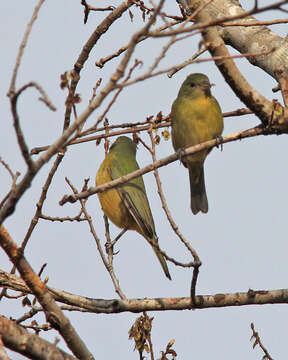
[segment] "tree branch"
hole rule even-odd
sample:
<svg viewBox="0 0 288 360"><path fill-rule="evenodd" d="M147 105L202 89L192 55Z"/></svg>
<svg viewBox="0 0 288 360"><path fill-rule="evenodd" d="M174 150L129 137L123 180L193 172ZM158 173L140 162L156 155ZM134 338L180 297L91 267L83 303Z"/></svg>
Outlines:
<svg viewBox="0 0 288 360"><path fill-rule="evenodd" d="M232 59L225 59L215 60L215 63L225 79L235 93L245 105L257 115L264 125L268 124L272 114L273 106L271 102L255 90L248 82L241 73ZM226 58L229 54L224 42L220 36L216 27L210 27L203 30L202 34L205 41L208 45L208 49L213 57L226 56ZM207 23L212 19L209 12L210 6L208 6L198 14L197 21L201 23ZM189 1L192 7L193 1Z"/></svg>
<svg viewBox="0 0 288 360"><path fill-rule="evenodd" d="M175 153L159 160L127 175L102 185L88 188L87 190L76 195L71 194L62 196L64 197L58 202L62 206L68 202L73 203L80 199L83 199L88 197L99 192L103 192L109 189L114 188L131 180L135 178L143 175L156 169L178 160L179 156L177 153ZM283 131L281 130L276 130L272 128L265 128L261 125L250 129L227 136L222 139L222 143L226 143L251 137L262 135L274 134L287 133L288 129L283 127ZM193 154L202 150L211 148L219 145L219 139L215 139L181 150L181 157L184 157L188 155Z"/></svg>
<svg viewBox="0 0 288 360"><path fill-rule="evenodd" d="M278 50L266 56L256 58L252 57L248 59L252 65L259 67L276 79L275 74L275 70L278 68L287 68L288 38L283 39L267 27L262 25L262 26L248 26L217 27L220 35L227 45L230 45L241 53L269 50L274 47ZM246 24L262 24L259 20L254 17L248 15L254 13L254 14L267 9L267 5L263 9L257 7L248 12L243 9L238 2L231 0L215 0L205 8L205 13L209 15L210 19L216 21L220 19L236 17ZM281 1L268 6L271 9L277 9L282 5L287 3L288 1ZM197 0L188 0L188 6L192 11L197 4ZM236 23L238 22L237 18L231 23ZM202 4L203 0L200 1Z"/></svg>
<svg viewBox="0 0 288 360"><path fill-rule="evenodd" d="M8 319L1 315L0 316L0 334L2 337L3 342L6 347L31 359L38 360L46 359L63 360L76 360L76 358L68 354L54 345L36 335L30 333L25 329L14 321Z"/></svg>
<svg viewBox="0 0 288 360"><path fill-rule="evenodd" d="M95 359L88 350L68 319L63 314L48 291L46 286L35 273L26 259L20 249L12 239L4 227L0 226L0 245L6 253L21 275L25 282L44 309L47 321L61 334L67 345L69 347L76 357L83 359L90 360Z"/></svg>
<svg viewBox="0 0 288 360"><path fill-rule="evenodd" d="M115 314L115 313L130 312L137 313L145 311L162 311L191 310L191 297L162 298L126 299L95 299L77 295L53 288L47 287L48 291L56 301L80 308L92 313ZM288 304L288 289L268 290L254 290L250 289L246 292L224 293L205 295L201 295L195 296L195 308L199 309L242 306L253 305L278 304ZM23 280L0 269L0 286L4 286L17 291L22 291L26 293L33 293L25 284Z"/></svg>

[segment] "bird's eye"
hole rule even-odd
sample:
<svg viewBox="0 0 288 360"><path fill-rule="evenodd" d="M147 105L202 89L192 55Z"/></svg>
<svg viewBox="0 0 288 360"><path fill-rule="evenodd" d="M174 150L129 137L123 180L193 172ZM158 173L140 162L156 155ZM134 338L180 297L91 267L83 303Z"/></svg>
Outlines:
<svg viewBox="0 0 288 360"><path fill-rule="evenodd" d="M191 82L190 85L192 87L194 87L196 84L193 82Z"/></svg>

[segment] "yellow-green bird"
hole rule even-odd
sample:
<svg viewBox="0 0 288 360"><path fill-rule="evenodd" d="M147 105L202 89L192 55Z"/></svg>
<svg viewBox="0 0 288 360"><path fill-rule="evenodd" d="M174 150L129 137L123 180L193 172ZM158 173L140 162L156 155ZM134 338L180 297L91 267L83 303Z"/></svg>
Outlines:
<svg viewBox="0 0 288 360"><path fill-rule="evenodd" d="M210 140L220 136L223 130L223 119L221 109L217 101L212 95L210 89L211 85L207 76L200 73L196 73L188 76L181 87L176 100L174 101L171 112L172 128L172 141L175 151ZM204 161L211 149L193 154L181 159L184 166L188 168L190 181L191 201L191 209L194 215L201 211L204 213L208 213L208 203L205 186L204 173Z"/></svg>
<svg viewBox="0 0 288 360"><path fill-rule="evenodd" d="M117 187L98 194L102 209L104 213L114 224L120 228L130 230L135 230L146 239L158 244L158 239L155 231L155 227L146 192L144 183L142 177L137 177ZM136 160L136 153L137 145L129 138L121 135L112 145L109 152L100 166L96 176L96 186L106 183L139 169L139 166ZM158 258L166 276L171 279L167 264L165 258L156 248L152 246Z"/></svg>

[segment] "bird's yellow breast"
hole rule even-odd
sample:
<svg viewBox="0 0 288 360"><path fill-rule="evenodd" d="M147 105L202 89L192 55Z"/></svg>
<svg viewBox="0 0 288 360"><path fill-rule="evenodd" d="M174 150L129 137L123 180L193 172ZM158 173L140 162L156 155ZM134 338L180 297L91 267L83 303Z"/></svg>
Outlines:
<svg viewBox="0 0 288 360"><path fill-rule="evenodd" d="M111 189L104 192L97 194L103 211L106 216L118 227L124 229L134 230L138 231L138 226L133 218L130 214L122 200L120 195L117 189ZM112 181L109 169L110 168L109 159L106 158L101 165L97 173L96 178L96 186Z"/></svg>
<svg viewBox="0 0 288 360"><path fill-rule="evenodd" d="M211 97L202 96L194 99L187 97L178 98L174 103L172 110L172 133L173 145L175 149L183 148L201 143L213 139L221 134L223 129L223 122L221 110L215 98ZM208 151L205 150L188 157L193 161L203 161L207 155Z"/></svg>

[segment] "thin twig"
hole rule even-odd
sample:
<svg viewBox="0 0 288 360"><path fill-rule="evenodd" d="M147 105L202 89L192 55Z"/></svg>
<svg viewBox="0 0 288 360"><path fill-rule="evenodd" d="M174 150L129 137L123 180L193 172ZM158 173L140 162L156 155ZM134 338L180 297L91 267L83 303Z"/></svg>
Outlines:
<svg viewBox="0 0 288 360"><path fill-rule="evenodd" d="M25 91L27 88L32 87L36 88L41 95L42 97L38 99L43 102L51 111L55 111L57 110L55 106L53 104L44 90L37 82L32 81L22 86L15 94L15 96L19 97L23 91Z"/></svg>
<svg viewBox="0 0 288 360"><path fill-rule="evenodd" d="M273 360L269 353L262 343L260 338L258 332L256 332L255 328L253 323L251 323L252 335L250 339L251 340L255 339L254 343L253 344L253 349L257 346L255 345L259 345L260 347L263 351L265 355L264 356L262 359L265 360L263 359Z"/></svg>
<svg viewBox="0 0 288 360"><path fill-rule="evenodd" d="M15 66L14 68L9 91L7 95L10 97L14 95L15 89L15 85L18 72L22 57L33 25L36 20L41 7L45 0L39 0L39 1L35 8L30 21L27 26L23 39L21 43L17 57Z"/></svg>
<svg viewBox="0 0 288 360"><path fill-rule="evenodd" d="M153 31L148 34L151 37L164 37L169 36L176 35L197 30L205 29L214 26L226 23L226 22L245 18L248 16L257 14L273 9L281 9L281 5L287 4L287 0L283 0L271 5L265 6L261 8L253 9L240 14L214 19L196 24L189 27L169 31L165 32L159 32ZM202 13L202 9L197 13Z"/></svg>
<svg viewBox="0 0 288 360"><path fill-rule="evenodd" d="M120 233L112 240L114 241L111 241L111 244L112 248L113 248L120 238L126 233L127 229L122 229Z"/></svg>
<svg viewBox="0 0 288 360"><path fill-rule="evenodd" d="M90 137L86 137L82 139L78 139L73 141L69 141L66 145L67 146L73 145L85 142L94 141L98 141L103 138L112 137L121 135L126 134L132 134L148 130L153 123L153 129L156 129L171 126L170 114L162 117L160 122L153 120L151 116L145 121L133 123L125 123L117 125L108 125L109 133L107 134L103 134ZM241 116L243 115L254 114L251 110L243 108L229 112L223 113L222 116L225 117ZM93 132L99 132L104 130L108 127L103 127L96 129L93 127L78 135L81 136L85 136ZM46 146L36 147L31 150L31 155L37 154L48 149L50 145ZM110 129L116 129L118 128L127 128L129 129L112 132L111 133ZM148 123L149 125L144 126Z"/></svg>
<svg viewBox="0 0 288 360"><path fill-rule="evenodd" d="M22 253L24 250L35 228L38 223L40 215L42 215L42 211L43 205L46 199L48 190L52 182L52 180L59 166L63 159L64 153L59 153L49 173L42 190L39 201L37 202L35 215L34 216L31 221L28 229L25 236L20 248ZM16 270L16 266L14 264L11 270L11 274L14 274ZM5 287L1 292L0 297L0 302L5 292Z"/></svg>
<svg viewBox="0 0 288 360"><path fill-rule="evenodd" d="M169 78L173 78L171 77L177 72L181 70L185 67L193 63L195 59L196 59L206 51L207 51L207 47L205 44L202 49L198 50L192 57L183 62L183 63L176 66L170 71L169 70L168 74L167 74Z"/></svg>
<svg viewBox="0 0 288 360"><path fill-rule="evenodd" d="M194 260L194 266L192 278L191 283L191 289L190 293L192 306L196 305L195 295L196 293L196 285L199 272L199 268L201 265L201 261L195 249L191 246L189 242L183 235L180 231L178 226L173 219L170 211L168 208L167 202L163 192L161 181L159 175L158 169L154 169L154 176L156 181L158 192L162 205L162 207L170 224L170 225L175 233L188 250L192 256ZM150 151L154 165L157 162L155 148L155 143L153 135L151 130L147 133L149 133L152 147Z"/></svg>
<svg viewBox="0 0 288 360"><path fill-rule="evenodd" d="M84 7L84 24L88 23L87 22L90 11L112 11L116 8L113 6L109 6L105 8L97 8L93 7L88 4L87 4L85 0L81 0L81 5L85 6Z"/></svg>
<svg viewBox="0 0 288 360"><path fill-rule="evenodd" d="M237 22L220 24L221 27L228 27L239 26L243 27L258 26L272 25L277 24L288 23L288 19L276 19L278 20L264 21L252 21L248 23L245 23Z"/></svg>
<svg viewBox="0 0 288 360"><path fill-rule="evenodd" d="M218 61L232 59L244 58L251 57L256 57L270 54L276 50L277 49L273 48L272 49L264 51L253 53L249 53L238 55L228 55L214 56L209 58L199 59L194 59L194 60L190 62L190 64L195 63L200 63L214 61ZM127 87L144 80L167 73L171 72L174 68L178 66L179 65L173 65L173 66L166 69L163 69L158 71L151 74L148 73L148 72L140 76L139 77L129 81L124 84L122 83L117 85L117 87Z"/></svg>
<svg viewBox="0 0 288 360"><path fill-rule="evenodd" d="M84 217L81 217L82 213L82 211L81 210L81 214L74 217L54 217L41 214L39 217L40 218L44 220L46 220L54 222L67 222L65 221L72 222L76 221L79 222L85 221L88 220Z"/></svg>
<svg viewBox="0 0 288 360"><path fill-rule="evenodd" d="M130 44L123 46L116 51L112 54L100 59L100 60L95 63L95 65L101 68L109 61L116 57L117 57L127 50L129 45ZM161 26L157 29L154 31L162 31L177 24L179 24L180 21L178 20L176 21L171 21L171 22ZM144 35L138 39L138 43L140 43L150 37L146 35Z"/></svg>
<svg viewBox="0 0 288 360"><path fill-rule="evenodd" d="M9 191L4 197L1 201L0 204L0 208L2 207L11 194L14 190L15 189L17 180L20 175L22 175L18 171L14 174L7 163L0 157L0 163L5 167L12 179L12 183L11 187ZM0 301L1 299L1 294L0 296Z"/></svg>
<svg viewBox="0 0 288 360"><path fill-rule="evenodd" d="M88 222L90 230L96 243L97 248L103 263L109 274L113 283L116 292L122 300L127 298L126 297L120 287L119 281L116 276L112 265L106 258L100 242L100 240L96 233L92 220L91 216L88 213L86 208L85 203L82 199L80 202L82 210ZM75 195L79 193L69 180L68 178L65 178L66 181L71 188Z"/></svg>
<svg viewBox="0 0 288 360"><path fill-rule="evenodd" d="M114 95L112 99L109 103L107 107L102 114L97 120L96 124L94 126L95 129L97 129L98 124L102 121L109 111L114 103L115 103L123 88L119 88ZM130 79L133 72L136 68L138 66L142 64L142 62L136 59L135 60L133 66L129 69L128 74L124 80L123 83L126 83Z"/></svg>
<svg viewBox="0 0 288 360"><path fill-rule="evenodd" d="M204 41L210 44L208 48L212 56L215 60L215 64L224 77L227 82L235 93L245 105L251 109L259 118L265 126L267 126L271 117L273 107L271 102L260 93L254 89L242 74L231 57L224 41L220 35L218 30L215 26L205 29L202 34ZM197 21L200 23L208 23L212 18L208 11L206 12L201 12L198 16ZM217 46L212 45L217 43Z"/></svg>

